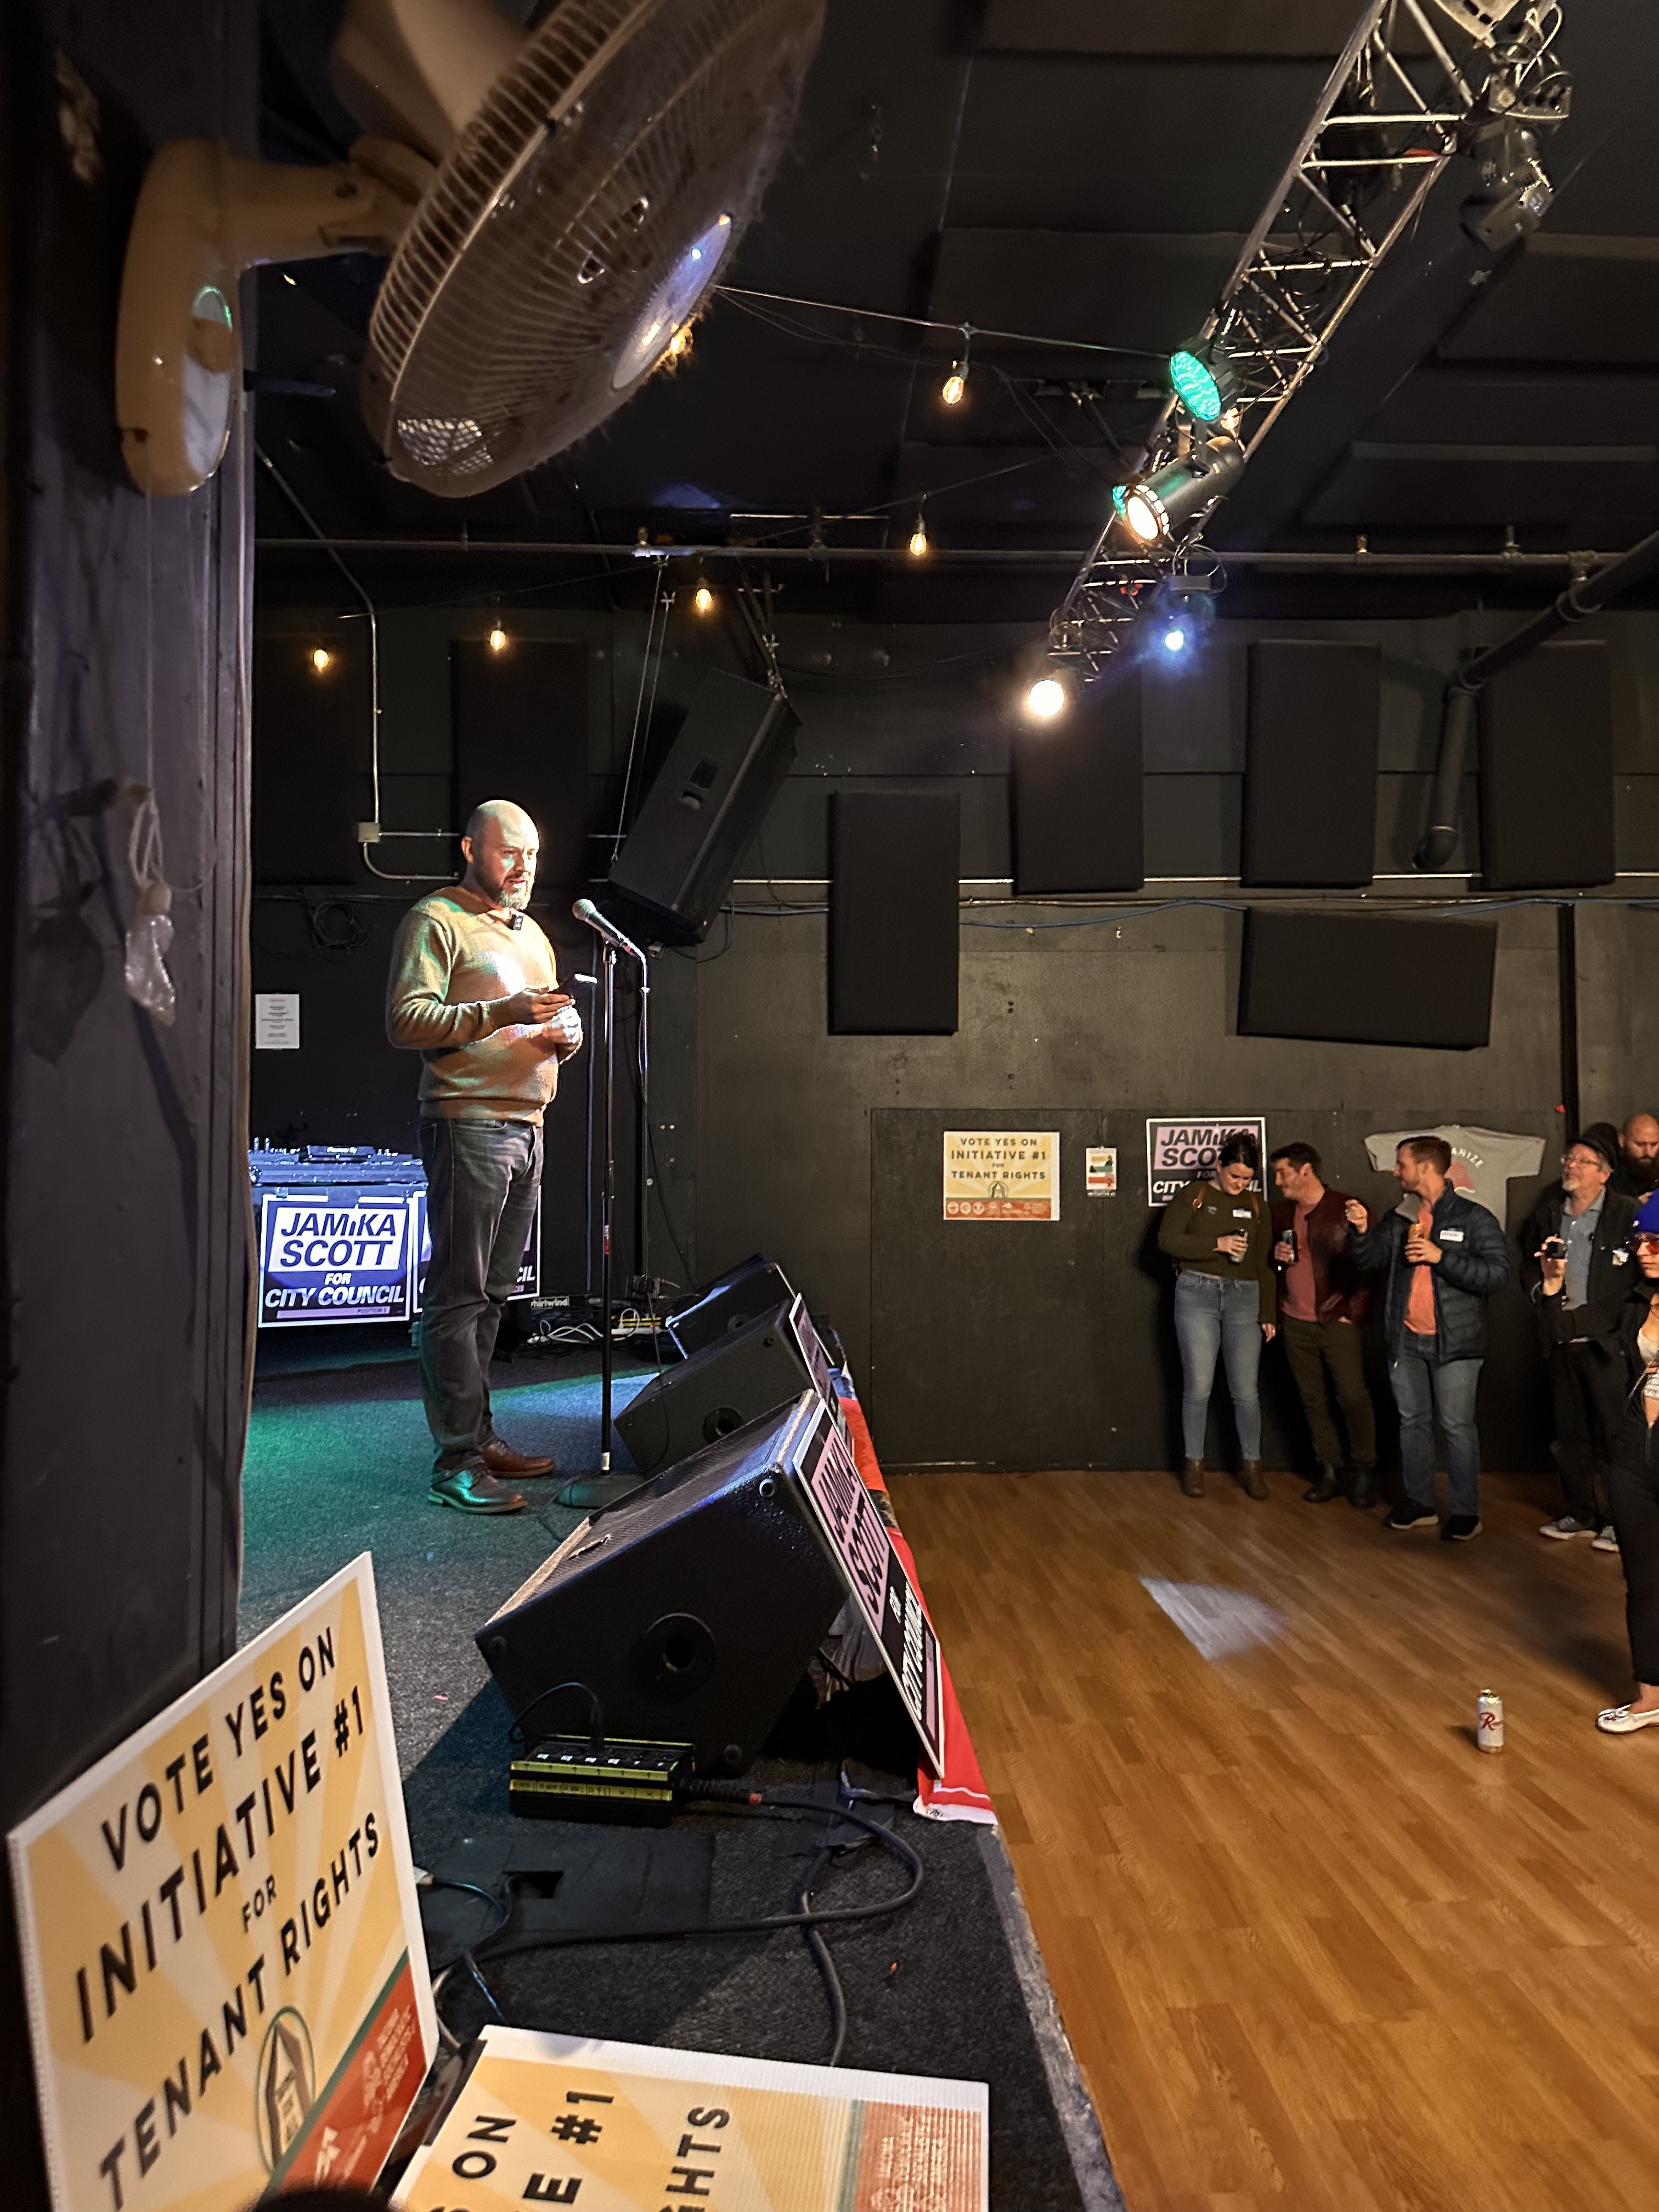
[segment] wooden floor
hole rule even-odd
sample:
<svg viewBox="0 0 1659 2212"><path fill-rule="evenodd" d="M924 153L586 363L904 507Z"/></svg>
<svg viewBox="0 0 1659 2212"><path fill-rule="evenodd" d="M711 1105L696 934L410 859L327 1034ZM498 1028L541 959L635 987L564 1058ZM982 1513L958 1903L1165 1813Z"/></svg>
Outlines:
<svg viewBox="0 0 1659 2212"><path fill-rule="evenodd" d="M1302 1480L1276 1474L1265 1505L1212 1475L1206 1500L1186 1502L1163 1474L910 1476L892 1485L1067 2026L1130 2212L1657 2212L1659 2188L1659 1733L1616 1741L1594 1730L1595 1711L1631 1695L1618 1559L1536 1537L1554 1504L1542 1479L1486 1483L1486 1534L1468 1547L1382 1532L1378 1516L1301 1504ZM1489 1686L1506 1698L1508 1745L1495 1757L1474 1749L1475 1696Z"/></svg>

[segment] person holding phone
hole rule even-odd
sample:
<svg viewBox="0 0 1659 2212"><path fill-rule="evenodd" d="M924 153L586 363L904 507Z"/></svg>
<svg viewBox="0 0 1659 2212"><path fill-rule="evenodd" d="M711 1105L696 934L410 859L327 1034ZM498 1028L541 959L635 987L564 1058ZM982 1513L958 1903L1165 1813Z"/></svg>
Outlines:
<svg viewBox="0 0 1659 2212"><path fill-rule="evenodd" d="M1509 1279L1511 1261L1503 1229L1490 1211L1455 1190L1449 1179L1453 1155L1444 1139L1425 1134L1405 1139L1397 1146L1395 1174L1405 1202L1368 1229L1365 1207L1355 1199L1345 1205L1353 1258L1364 1272L1386 1273L1384 1327L1390 1382L1400 1417L1405 1497L1385 1518L1385 1527L1398 1533L1436 1527L1434 1425L1437 1416L1447 1440L1449 1510L1440 1532L1448 1541L1468 1541L1480 1533L1476 1395L1486 1346L1486 1302Z"/></svg>
<svg viewBox="0 0 1659 2212"><path fill-rule="evenodd" d="M1539 1198L1518 1240L1522 1284L1535 1304L1541 1303L1547 1277L1560 1273L1562 1286L1554 1312L1577 1316L1574 1333L1563 1337L1553 1318L1544 1341L1553 1416L1554 1454L1561 1476L1564 1510L1540 1528L1540 1535L1558 1541L1583 1537L1605 1553L1617 1550L1616 1539L1605 1504L1609 1492L1612 1442L1620 1419L1625 1389L1624 1360L1612 1329L1632 1279L1629 1238L1637 1204L1611 1185L1618 1163L1618 1136L1609 1124L1593 1124L1571 1139L1564 1155L1559 1184Z"/></svg>
<svg viewBox="0 0 1659 2212"><path fill-rule="evenodd" d="M392 1043L420 1053L420 1151L427 1177L431 1250L422 1311L419 1368L425 1409L436 1448L429 1502L476 1515L524 1511L528 1499L500 1479L553 1473L552 1459L517 1452L495 1431L488 1374L504 1306L516 1285L541 1184L544 1114L556 1089L558 1066L582 1046L581 1024L571 999L559 988L555 951L526 908L535 880L540 844L535 822L513 801L490 800L475 810L461 842L466 866L461 883L420 899L398 927L388 985L386 1027Z"/></svg>
<svg viewBox="0 0 1659 2212"><path fill-rule="evenodd" d="M1630 1238L1636 1279L1627 1293L1586 1309L1567 1305L1567 1255L1549 1251L1540 1258L1540 1322L1547 1341L1568 1342L1593 1318L1617 1346L1623 1388L1609 1478L1609 1504L1626 1583L1626 1620L1638 1695L1628 1703L1601 1711L1596 1723L1603 1732L1626 1735L1659 1724L1659 1192L1647 1197L1636 1214Z"/></svg>
<svg viewBox="0 0 1659 2212"><path fill-rule="evenodd" d="M1219 1149L1212 1176L1187 1185L1164 1208L1158 1243L1177 1263L1174 1314L1182 1367L1183 1495L1194 1498L1205 1494L1206 1420L1218 1358L1224 1364L1242 1458L1241 1480L1248 1497L1262 1501L1269 1495L1261 1462L1261 1415L1258 1384L1261 1347L1275 1334L1276 1284L1270 1255L1272 1236L1267 1205L1251 1186L1261 1176L1260 1149L1252 1133L1242 1131L1228 1133Z"/></svg>

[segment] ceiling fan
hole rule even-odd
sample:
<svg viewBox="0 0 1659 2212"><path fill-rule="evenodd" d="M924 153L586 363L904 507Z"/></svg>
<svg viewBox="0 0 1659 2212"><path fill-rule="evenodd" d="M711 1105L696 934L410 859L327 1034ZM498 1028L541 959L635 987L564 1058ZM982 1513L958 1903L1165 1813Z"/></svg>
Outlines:
<svg viewBox="0 0 1659 2212"><path fill-rule="evenodd" d="M532 467L595 428L675 348L758 206L783 149L822 27L824 0L560 0L532 30L520 28L491 0L349 0L330 64L336 90L364 131L344 163L312 168L246 161L208 140L174 140L158 149L143 182L128 245L118 331L116 399L124 454L134 482L149 495L188 494L213 475L225 450L241 376L237 277L252 265L362 250L391 256L371 317L360 389L365 416L395 476L444 496L467 496Z"/></svg>

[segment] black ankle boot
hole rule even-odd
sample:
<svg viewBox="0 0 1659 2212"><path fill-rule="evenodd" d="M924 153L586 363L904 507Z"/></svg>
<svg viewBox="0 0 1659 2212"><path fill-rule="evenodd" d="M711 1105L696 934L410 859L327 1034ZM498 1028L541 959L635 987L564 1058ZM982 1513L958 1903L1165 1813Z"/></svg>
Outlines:
<svg viewBox="0 0 1659 2212"><path fill-rule="evenodd" d="M1355 1469L1352 1488L1349 1493L1349 1503L1358 1510L1370 1510L1380 1503L1380 1493L1376 1486L1374 1468L1362 1466Z"/></svg>
<svg viewBox="0 0 1659 2212"><path fill-rule="evenodd" d="M1321 1462L1319 1479L1304 1494L1305 1502L1322 1504L1329 1502L1342 1494L1342 1484L1335 1468L1329 1463Z"/></svg>

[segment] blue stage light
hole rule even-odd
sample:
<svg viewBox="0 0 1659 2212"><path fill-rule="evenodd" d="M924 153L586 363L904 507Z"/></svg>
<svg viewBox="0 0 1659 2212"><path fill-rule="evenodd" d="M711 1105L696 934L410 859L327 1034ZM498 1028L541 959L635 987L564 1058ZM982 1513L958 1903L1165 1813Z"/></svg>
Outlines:
<svg viewBox="0 0 1659 2212"><path fill-rule="evenodd" d="M1170 653L1178 653L1184 650L1188 641L1186 630L1179 625L1173 625L1164 632L1162 641L1164 649Z"/></svg>

